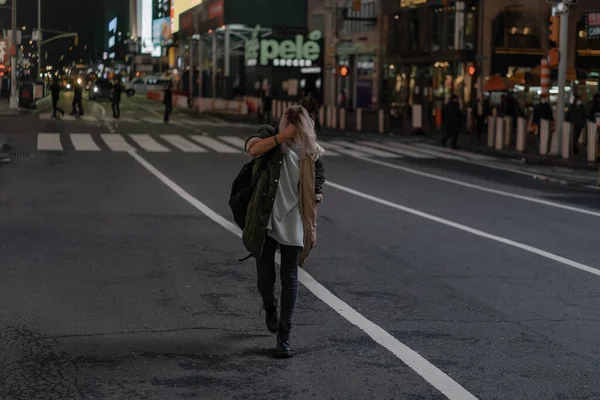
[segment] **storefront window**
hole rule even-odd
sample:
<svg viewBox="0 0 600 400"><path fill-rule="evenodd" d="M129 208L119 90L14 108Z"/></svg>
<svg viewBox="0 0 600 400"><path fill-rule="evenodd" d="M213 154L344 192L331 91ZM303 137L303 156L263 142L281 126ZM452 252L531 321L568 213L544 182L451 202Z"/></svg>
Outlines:
<svg viewBox="0 0 600 400"><path fill-rule="evenodd" d="M409 43L411 50L415 51L416 50L422 50L421 45L420 18L418 9L413 9L415 10L410 11L408 16L409 30Z"/></svg>
<svg viewBox="0 0 600 400"><path fill-rule="evenodd" d="M433 11L432 21L431 28L431 51L441 51L442 49L444 34L444 15L443 8L434 8Z"/></svg>

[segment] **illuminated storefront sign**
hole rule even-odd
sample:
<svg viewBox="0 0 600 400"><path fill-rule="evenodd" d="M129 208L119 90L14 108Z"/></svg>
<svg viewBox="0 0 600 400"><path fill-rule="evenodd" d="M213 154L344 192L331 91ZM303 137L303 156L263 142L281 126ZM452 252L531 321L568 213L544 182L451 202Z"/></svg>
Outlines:
<svg viewBox="0 0 600 400"><path fill-rule="evenodd" d="M588 38L595 38L600 37L600 11L594 11L592 12L590 11L586 13L586 26L587 34Z"/></svg>
<svg viewBox="0 0 600 400"><path fill-rule="evenodd" d="M400 3L401 7L413 7L418 5L422 5L427 3L427 0L401 0Z"/></svg>
<svg viewBox="0 0 600 400"><path fill-rule="evenodd" d="M111 49L115 46L116 42L117 30L117 18L115 17L109 22L108 27L109 36L108 41L108 48Z"/></svg>
<svg viewBox="0 0 600 400"><path fill-rule="evenodd" d="M152 37L152 17L153 13L152 6L152 0L141 0L138 4L142 5L141 6L140 14L141 18L141 52L145 54L150 54L154 51L154 47Z"/></svg>
<svg viewBox="0 0 600 400"><path fill-rule="evenodd" d="M311 67L315 62L321 58L321 51L322 33L317 30L310 33L306 39L303 35L295 35L294 40L288 39L281 40L273 39L258 39L259 27L257 27L253 33L250 39L246 41L245 56L245 66L303 67Z"/></svg>

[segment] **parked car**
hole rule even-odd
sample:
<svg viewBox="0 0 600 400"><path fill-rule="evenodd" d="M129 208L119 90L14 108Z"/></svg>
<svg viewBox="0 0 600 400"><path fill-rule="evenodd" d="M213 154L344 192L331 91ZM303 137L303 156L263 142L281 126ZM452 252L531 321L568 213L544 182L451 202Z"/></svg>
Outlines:
<svg viewBox="0 0 600 400"><path fill-rule="evenodd" d="M160 91L165 90L170 82L169 80L161 79L160 77L152 76L147 76L143 77L139 77L135 78L126 84L125 89L126 94L130 97L137 93L144 94L148 93L148 91Z"/></svg>
<svg viewBox="0 0 600 400"><path fill-rule="evenodd" d="M103 98L112 99L112 84L108 80L104 79L97 79L91 84L89 91L89 100L94 101Z"/></svg>

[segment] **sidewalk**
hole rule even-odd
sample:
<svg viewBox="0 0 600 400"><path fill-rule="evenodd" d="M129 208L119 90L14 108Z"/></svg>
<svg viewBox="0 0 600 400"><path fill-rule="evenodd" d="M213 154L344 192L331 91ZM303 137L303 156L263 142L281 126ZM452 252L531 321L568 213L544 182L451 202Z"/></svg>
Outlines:
<svg viewBox="0 0 600 400"><path fill-rule="evenodd" d="M13 110L9 108L9 102L1 99L0 104L0 116L4 116L17 115L19 114L19 110Z"/></svg>

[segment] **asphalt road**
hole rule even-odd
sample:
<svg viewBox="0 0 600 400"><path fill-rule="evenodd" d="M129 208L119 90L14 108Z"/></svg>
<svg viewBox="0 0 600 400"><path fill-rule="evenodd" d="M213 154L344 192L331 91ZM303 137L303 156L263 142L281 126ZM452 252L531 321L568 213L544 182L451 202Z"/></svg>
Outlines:
<svg viewBox="0 0 600 400"><path fill-rule="evenodd" d="M257 127L176 111L170 124L161 122L161 106L136 97L123 100L121 121L112 121L109 103L85 103L86 119L52 120L48 115L0 118L0 134L9 136L12 162L0 166L0 399L487 399L600 399L600 320L599 193L593 189L531 179L537 174L583 176L575 171L533 170L501 160L443 150L421 142L383 137L323 137L328 182L319 212L319 242L304 271L292 344L298 355L290 360L273 359L274 337L266 331L255 286L255 266L236 260L246 255L227 204L231 182L247 158L239 149L239 140Z"/></svg>

